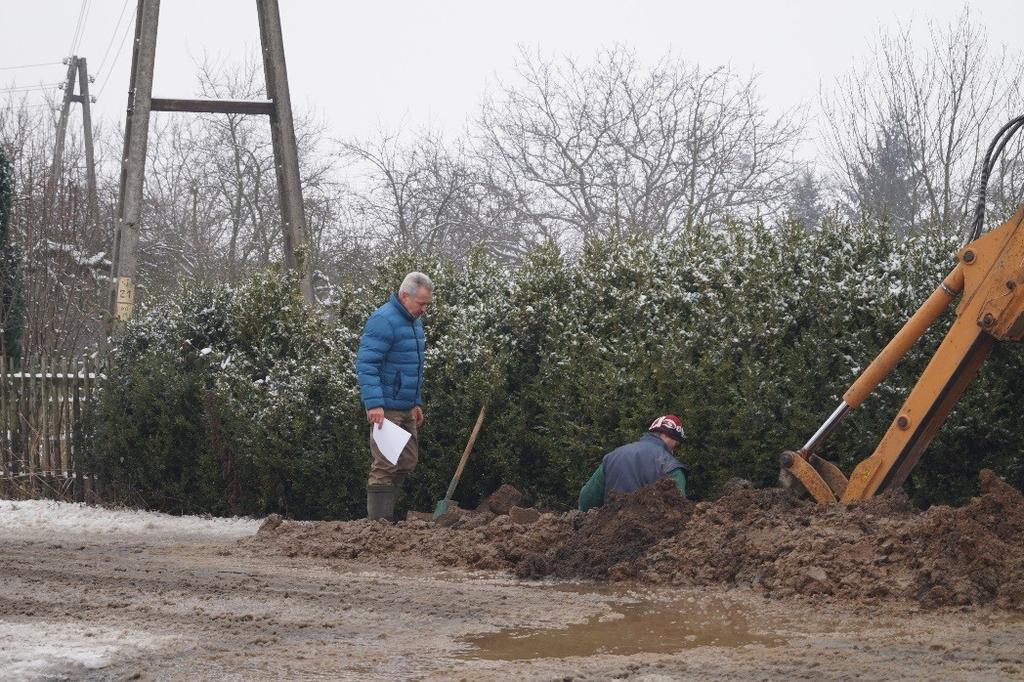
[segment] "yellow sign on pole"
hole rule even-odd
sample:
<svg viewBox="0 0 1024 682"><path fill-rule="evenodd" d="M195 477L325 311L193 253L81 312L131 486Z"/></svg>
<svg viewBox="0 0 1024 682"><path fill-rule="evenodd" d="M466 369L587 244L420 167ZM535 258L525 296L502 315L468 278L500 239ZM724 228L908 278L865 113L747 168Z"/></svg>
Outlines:
<svg viewBox="0 0 1024 682"><path fill-rule="evenodd" d="M134 300L134 284L131 278L127 277L118 277L117 289L116 312L115 316L118 321L127 321L130 317L132 312Z"/></svg>

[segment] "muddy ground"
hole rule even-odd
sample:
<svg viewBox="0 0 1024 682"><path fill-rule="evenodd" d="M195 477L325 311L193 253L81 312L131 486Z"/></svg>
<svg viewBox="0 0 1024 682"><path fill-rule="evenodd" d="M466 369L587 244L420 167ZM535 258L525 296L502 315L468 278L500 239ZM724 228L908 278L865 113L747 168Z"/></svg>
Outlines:
<svg viewBox="0 0 1024 682"><path fill-rule="evenodd" d="M314 679L619 679L658 680L679 679L1018 679L1024 676L1024 617L1014 596L1022 544L1013 544L1020 494L992 478L983 495L966 507L918 512L897 498L847 509L825 509L741 486L717 502L693 505L658 487L587 514L550 515L510 508L451 516L443 527L426 521L322 523L269 522L249 537L211 541L152 534L98 534L71 529L30 534L0 530L0 671L2 679L154 679L187 680Z"/></svg>
<svg viewBox="0 0 1024 682"><path fill-rule="evenodd" d="M543 514L514 506L516 492L504 486L477 511L450 513L437 521L410 519L394 526L361 522L309 524L268 519L251 545L287 556L356 559L403 567L455 566L508 571L522 578L550 576L692 587L747 588L772 598L823 595L871 604L886 600L906 601L929 607L988 605L1015 611L1024 610L1024 495L987 470L981 472L981 494L962 508L935 506L923 512L914 508L901 493L848 505L820 505L796 498L782 489L756 489L736 480L717 501L697 503L682 499L670 478L585 513Z"/></svg>

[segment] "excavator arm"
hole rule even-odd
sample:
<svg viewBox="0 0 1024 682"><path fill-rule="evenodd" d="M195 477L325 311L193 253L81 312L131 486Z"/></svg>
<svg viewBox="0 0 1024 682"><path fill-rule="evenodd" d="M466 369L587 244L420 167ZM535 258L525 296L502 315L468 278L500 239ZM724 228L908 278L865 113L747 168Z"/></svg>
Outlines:
<svg viewBox="0 0 1024 682"><path fill-rule="evenodd" d="M956 267L844 394L842 403L801 449L782 453L780 481L785 487L803 487L819 502L855 501L902 486L933 438L998 341L1020 341L1024 336L1024 205L1007 222L968 243L960 250ZM822 442L849 413L858 407L958 295L960 299L955 321L872 455L858 463L848 480L839 469L814 453Z"/></svg>
<svg viewBox="0 0 1024 682"><path fill-rule="evenodd" d="M1024 205L1004 224L983 234L987 181L1000 155L1012 137L1024 127L1024 116L1018 116L1006 123L993 139L982 162L978 195L970 239L958 253L956 267L844 394L841 404L801 449L782 453L780 479L783 486L805 490L821 503L861 500L902 486L933 438L998 341L1021 341L1024 331ZM839 468L815 454L822 442L850 412L857 408L899 362L903 356L958 296L956 319L872 455L860 462L848 479Z"/></svg>

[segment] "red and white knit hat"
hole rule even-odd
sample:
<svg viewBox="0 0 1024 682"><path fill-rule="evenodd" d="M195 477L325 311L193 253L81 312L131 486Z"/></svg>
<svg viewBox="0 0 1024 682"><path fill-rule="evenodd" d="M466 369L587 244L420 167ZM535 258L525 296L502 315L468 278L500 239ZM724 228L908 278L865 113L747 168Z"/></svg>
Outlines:
<svg viewBox="0 0 1024 682"><path fill-rule="evenodd" d="M650 432L662 433L671 437L680 442L684 439L684 431L679 417L669 414L657 418L653 421L648 430Z"/></svg>

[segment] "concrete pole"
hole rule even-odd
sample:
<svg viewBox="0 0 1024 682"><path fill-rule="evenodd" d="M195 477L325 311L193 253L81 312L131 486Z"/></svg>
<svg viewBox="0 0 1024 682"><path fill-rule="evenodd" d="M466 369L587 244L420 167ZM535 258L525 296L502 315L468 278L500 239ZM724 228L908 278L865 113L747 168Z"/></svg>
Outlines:
<svg viewBox="0 0 1024 682"><path fill-rule="evenodd" d="M81 57L78 61L78 76L83 118L85 155L87 179L87 195L89 215L91 221L94 225L98 223L99 218L98 214L95 163L91 119L91 105L89 89L89 78L87 68L87 60Z"/></svg>
<svg viewBox="0 0 1024 682"><path fill-rule="evenodd" d="M160 0L139 0L136 24L136 36L133 57L132 85L128 99L125 140L125 155L122 160L122 177L117 220L118 240L118 258L116 276L112 283L111 333L115 331L131 316L134 305L135 280L143 198L144 175L148 135Z"/></svg>
<svg viewBox="0 0 1024 682"><path fill-rule="evenodd" d="M141 41L144 0L137 0L135 33L133 41L132 62L130 70L126 122L121 160L121 169L116 206L111 210L113 226L111 241L111 258L110 279L111 285L108 297L107 338L111 336L114 331L117 300L117 279L119 270L121 241L121 219L123 215L124 199L131 134L130 118L133 110L133 99L136 88L136 75L139 62L139 49Z"/></svg>
<svg viewBox="0 0 1024 682"><path fill-rule="evenodd" d="M58 122L54 155L49 186L48 207L51 221L60 185L60 180L63 170L63 157L70 107L77 67L77 57L71 56L68 60L68 68L64 88L64 94L60 117Z"/></svg>
<svg viewBox="0 0 1024 682"><path fill-rule="evenodd" d="M282 214L285 264L289 270L299 270L303 298L309 303L314 302L306 237L306 230L297 151L282 35L278 0L257 0L257 6L266 83L267 96L273 103L273 112L270 118L277 182Z"/></svg>

